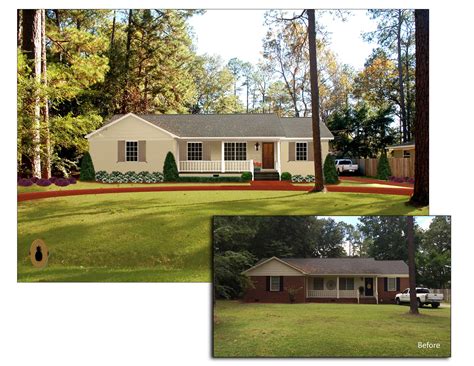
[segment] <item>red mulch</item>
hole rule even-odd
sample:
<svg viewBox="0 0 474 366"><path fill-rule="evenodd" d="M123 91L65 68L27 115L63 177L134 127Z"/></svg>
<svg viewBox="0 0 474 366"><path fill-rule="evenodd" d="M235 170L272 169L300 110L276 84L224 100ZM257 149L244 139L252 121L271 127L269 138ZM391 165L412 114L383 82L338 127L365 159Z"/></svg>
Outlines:
<svg viewBox="0 0 474 366"><path fill-rule="evenodd" d="M38 199L56 197L82 195L139 192L155 192L178 191L239 191L311 191L312 186L294 185L287 181L252 181L250 186L233 185L179 186L168 186L134 187L112 188L88 189L37 192L21 193L17 195L19 202ZM332 185L327 185L327 191L332 192L342 192L378 194L403 195L411 196L414 189L392 188L355 187Z"/></svg>

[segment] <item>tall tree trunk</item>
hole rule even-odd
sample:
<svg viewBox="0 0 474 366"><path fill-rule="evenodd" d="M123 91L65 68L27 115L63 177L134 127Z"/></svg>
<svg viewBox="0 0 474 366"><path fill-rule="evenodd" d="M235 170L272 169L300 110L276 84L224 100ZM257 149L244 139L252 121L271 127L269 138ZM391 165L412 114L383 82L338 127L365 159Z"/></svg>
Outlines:
<svg viewBox="0 0 474 366"><path fill-rule="evenodd" d="M316 40L315 9L307 9L308 21L308 34L309 46L310 68L310 77L312 108L312 123L313 141L314 159L315 181L315 185L312 192L319 192L324 190L323 174L322 169L321 141L320 136L320 119L319 96L317 61Z"/></svg>
<svg viewBox="0 0 474 366"><path fill-rule="evenodd" d="M418 302L416 294L416 278L415 255L415 249L413 227L413 216L406 216L407 228L408 256L409 276L410 298L410 314L419 314L418 307Z"/></svg>
<svg viewBox="0 0 474 366"><path fill-rule="evenodd" d="M415 24L416 30L415 34L416 48L416 69L415 74L416 96L415 103L416 107L415 118L415 141L416 145L415 164L415 178L414 193L409 202L417 206L425 206L429 204L429 10L425 9L415 10Z"/></svg>
<svg viewBox="0 0 474 366"><path fill-rule="evenodd" d="M406 142L408 140L407 135L407 121L405 99L403 73L402 52L401 47L402 37L401 32L403 21L403 10L399 9L398 12L397 38L397 59L398 79L400 98L401 120L403 136L403 142Z"/></svg>
<svg viewBox="0 0 474 366"><path fill-rule="evenodd" d="M41 128L40 111L40 97L38 87L41 82L41 28L41 10L24 9L22 13L23 19L23 35L22 44L24 53L32 65L31 77L35 80L35 85L32 92L30 103L32 110L31 114L32 126L32 143L31 170L31 175L38 177L41 175L41 159L40 132Z"/></svg>
<svg viewBox="0 0 474 366"><path fill-rule="evenodd" d="M113 15L112 29L111 33L110 50L112 51L114 48L115 38L116 20L116 10L114 10Z"/></svg>
<svg viewBox="0 0 474 366"><path fill-rule="evenodd" d="M405 79L406 87L406 107L407 129L407 140L410 141L412 140L412 125L411 120L412 112L411 106L412 96L410 92L410 66L409 49L412 37L409 33L405 48L405 71L406 75Z"/></svg>
<svg viewBox="0 0 474 366"><path fill-rule="evenodd" d="M41 141L43 149L42 172L42 177L47 179L51 177L51 151L50 140L49 117L49 111L48 100L46 92L47 82L47 70L46 47L46 29L45 24L46 20L45 11L43 8L41 12L41 78L43 90L41 101L42 128Z"/></svg>
<svg viewBox="0 0 474 366"><path fill-rule="evenodd" d="M246 83L246 113L249 113L249 79L247 76Z"/></svg>
<svg viewBox="0 0 474 366"><path fill-rule="evenodd" d="M22 11L21 9L17 9L17 47L21 48L22 44Z"/></svg>
<svg viewBox="0 0 474 366"><path fill-rule="evenodd" d="M129 112L128 108L129 90L128 92L129 84L130 62L130 53L132 36L132 32L133 10L130 8L128 17L127 38L126 48L125 63L125 78L123 94L122 99L121 113L125 114L125 113Z"/></svg>

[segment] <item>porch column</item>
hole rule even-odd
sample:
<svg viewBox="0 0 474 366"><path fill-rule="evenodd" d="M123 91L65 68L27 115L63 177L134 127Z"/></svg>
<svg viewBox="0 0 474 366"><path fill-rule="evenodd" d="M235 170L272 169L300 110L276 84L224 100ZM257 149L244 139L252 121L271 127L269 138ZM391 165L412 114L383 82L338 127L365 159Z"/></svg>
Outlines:
<svg viewBox="0 0 474 366"><path fill-rule="evenodd" d="M277 166L279 175L281 175L281 160L280 156L281 154L281 144L280 140L278 140L277 145ZM279 179L281 180L281 176L280 177Z"/></svg>
<svg viewBox="0 0 474 366"><path fill-rule="evenodd" d="M176 141L176 148L177 146L176 150L177 160L178 172L180 172L181 165L180 162L180 142L178 140L174 140Z"/></svg>
<svg viewBox="0 0 474 366"><path fill-rule="evenodd" d="M378 304L378 285L377 281L378 281L377 275L376 277L375 275L374 282L375 291L374 291L376 299L376 303Z"/></svg>
<svg viewBox="0 0 474 366"><path fill-rule="evenodd" d="M221 172L224 173L225 171L225 164L224 155L225 157L224 150L224 141L221 141Z"/></svg>
<svg viewBox="0 0 474 366"><path fill-rule="evenodd" d="M336 287L337 295L337 299L339 299L339 276L337 276Z"/></svg>

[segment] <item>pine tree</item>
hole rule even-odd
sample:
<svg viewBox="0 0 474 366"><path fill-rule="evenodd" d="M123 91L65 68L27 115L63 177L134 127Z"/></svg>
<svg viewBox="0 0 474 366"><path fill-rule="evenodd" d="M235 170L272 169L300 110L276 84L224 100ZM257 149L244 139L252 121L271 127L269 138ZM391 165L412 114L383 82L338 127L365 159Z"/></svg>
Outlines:
<svg viewBox="0 0 474 366"><path fill-rule="evenodd" d="M378 163L377 170L377 179L386 180L391 176L391 171L388 159L386 153L383 153L380 158Z"/></svg>
<svg viewBox="0 0 474 366"><path fill-rule="evenodd" d="M326 157L324 164L324 180L326 184L335 184L339 182L338 176L334 159L332 155L328 154Z"/></svg>
<svg viewBox="0 0 474 366"><path fill-rule="evenodd" d="M179 177L179 175L176 163L175 158L172 152L168 152L166 156L163 169L164 181L171 182L177 181Z"/></svg>
<svg viewBox="0 0 474 366"><path fill-rule="evenodd" d="M80 176L80 180L83 181L94 181L95 179L95 171L94 167L93 162L89 153L90 152L85 152L81 162Z"/></svg>

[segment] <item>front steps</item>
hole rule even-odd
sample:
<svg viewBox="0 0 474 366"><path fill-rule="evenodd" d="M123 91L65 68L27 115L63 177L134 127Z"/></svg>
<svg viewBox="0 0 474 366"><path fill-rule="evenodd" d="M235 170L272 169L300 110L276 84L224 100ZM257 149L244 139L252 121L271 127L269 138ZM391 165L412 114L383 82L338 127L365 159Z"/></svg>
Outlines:
<svg viewBox="0 0 474 366"><path fill-rule="evenodd" d="M264 172L260 171L258 172L254 172L254 180L257 181L279 181L280 177L279 173L275 171L276 172Z"/></svg>

